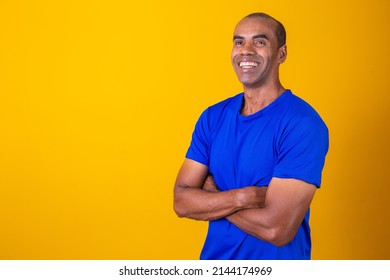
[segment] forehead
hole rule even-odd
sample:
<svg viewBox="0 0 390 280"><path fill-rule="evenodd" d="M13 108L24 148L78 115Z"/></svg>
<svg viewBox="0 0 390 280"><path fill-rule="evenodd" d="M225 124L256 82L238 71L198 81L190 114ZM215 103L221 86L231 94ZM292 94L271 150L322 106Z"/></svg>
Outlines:
<svg viewBox="0 0 390 280"><path fill-rule="evenodd" d="M276 38L275 32L276 28L276 24L272 19L260 18L243 18L236 26L234 32L234 36L251 37L256 35L261 34L267 35L268 38Z"/></svg>

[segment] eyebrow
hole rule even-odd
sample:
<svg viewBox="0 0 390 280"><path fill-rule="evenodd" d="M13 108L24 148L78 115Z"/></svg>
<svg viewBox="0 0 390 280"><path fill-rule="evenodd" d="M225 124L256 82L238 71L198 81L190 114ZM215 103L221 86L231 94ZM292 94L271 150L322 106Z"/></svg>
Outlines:
<svg viewBox="0 0 390 280"><path fill-rule="evenodd" d="M269 38L264 34L259 34L252 36L252 39L265 38L263 39L269 40ZM244 37L239 35L234 35L233 38L233 40L240 39L244 39Z"/></svg>

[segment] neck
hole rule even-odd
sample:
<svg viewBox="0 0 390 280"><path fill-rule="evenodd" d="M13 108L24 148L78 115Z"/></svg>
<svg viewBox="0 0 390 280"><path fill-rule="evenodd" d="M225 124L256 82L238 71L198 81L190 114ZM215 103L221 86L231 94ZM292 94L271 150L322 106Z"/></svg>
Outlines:
<svg viewBox="0 0 390 280"><path fill-rule="evenodd" d="M269 86L268 87L252 88L244 87L244 103L241 110L241 115L247 116L255 113L261 110L266 107L279 97L286 89L279 83L277 85Z"/></svg>

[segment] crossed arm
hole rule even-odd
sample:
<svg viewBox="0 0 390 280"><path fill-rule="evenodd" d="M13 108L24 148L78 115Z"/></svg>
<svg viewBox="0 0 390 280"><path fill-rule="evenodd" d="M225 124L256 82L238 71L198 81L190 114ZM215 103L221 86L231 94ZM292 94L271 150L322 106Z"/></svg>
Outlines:
<svg viewBox="0 0 390 280"><path fill-rule="evenodd" d="M208 176L208 167L192 160L186 159L183 164L176 179L174 190L174 209L178 216L199 220L212 220L224 217L247 233L278 246L282 246L290 242L294 237L309 207L317 187L300 180L273 178L268 187L262 187L250 186L243 188L226 191L219 191L212 178Z"/></svg>

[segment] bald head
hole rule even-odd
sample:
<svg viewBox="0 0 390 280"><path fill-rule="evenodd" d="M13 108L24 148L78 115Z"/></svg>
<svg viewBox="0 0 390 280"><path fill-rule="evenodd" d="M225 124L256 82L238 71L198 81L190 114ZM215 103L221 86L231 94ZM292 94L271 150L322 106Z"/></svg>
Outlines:
<svg viewBox="0 0 390 280"><path fill-rule="evenodd" d="M265 13L257 12L259 13L254 13L250 14L243 18L243 19L248 18L259 18L259 19L272 21L275 25L275 29L274 31L278 42L278 46L279 48L286 44L286 32L284 27L282 23L281 23L277 20L269 15Z"/></svg>

